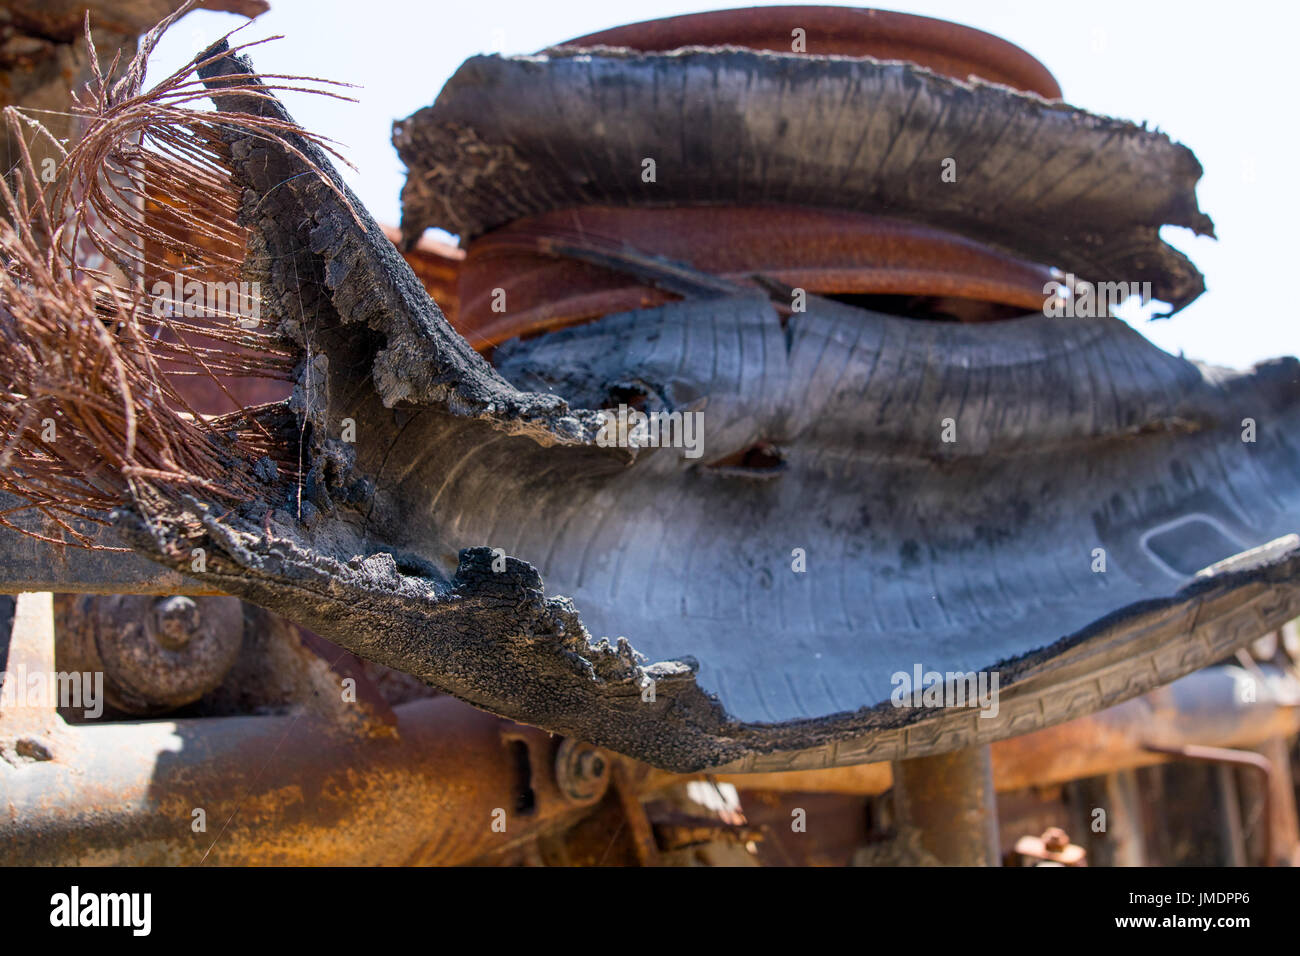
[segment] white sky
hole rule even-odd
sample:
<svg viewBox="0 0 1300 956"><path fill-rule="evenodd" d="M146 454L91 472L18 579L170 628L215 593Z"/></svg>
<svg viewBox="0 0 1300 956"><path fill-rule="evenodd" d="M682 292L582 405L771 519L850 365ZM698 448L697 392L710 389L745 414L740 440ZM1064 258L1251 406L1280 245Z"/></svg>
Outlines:
<svg viewBox="0 0 1300 956"><path fill-rule="evenodd" d="M972 25L1016 43L1045 63L1059 81L1068 103L1100 113L1151 123L1194 150L1206 172L1197 190L1201 208L1214 219L1219 240L1195 238L1183 229L1165 229L1165 239L1189 255L1206 276L1208 292L1171 320L1136 323L1145 336L1169 351L1240 368L1272 356L1300 354L1300 331L1294 302L1282 302L1276 289L1297 272L1295 226L1300 206L1293 164L1300 155L1295 106L1298 5L1254 0L1232 3L1117 0L1078 3L995 0L915 0L898 9ZM482 0L461 4L407 0L270 0L273 9L240 34L250 40L283 33L284 38L251 51L258 71L325 77L358 85L357 104L300 95L286 98L291 113L305 126L339 141L358 172L344 171L352 187L380 222L397 225L405 170L391 144L391 123L431 103L460 62L481 52L526 53L606 27L663 16L744 5L726 0L638 0L634 7L583 0ZM154 58L153 79L171 71L244 18L197 10L166 35Z"/></svg>

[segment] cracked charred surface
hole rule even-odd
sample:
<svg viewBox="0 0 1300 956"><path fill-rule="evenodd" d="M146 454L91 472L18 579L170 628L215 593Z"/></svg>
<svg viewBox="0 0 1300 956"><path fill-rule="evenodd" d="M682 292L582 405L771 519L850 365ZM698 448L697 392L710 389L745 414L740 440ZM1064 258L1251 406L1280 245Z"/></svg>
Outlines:
<svg viewBox="0 0 1300 956"><path fill-rule="evenodd" d="M556 48L536 56L470 58L448 82L433 105L394 125L394 143L410 171L403 193L403 237L412 243L431 225L471 239L513 220L570 206L773 203L823 207L904 218L958 233L1091 281L1151 282L1155 297L1181 310L1205 289L1202 276L1184 255L1158 238L1161 225L1178 225L1212 236L1213 224L1197 207L1194 187L1203 171L1192 152L1159 132L979 80L957 81L911 64L859 58L689 47L661 55L604 48ZM656 160L656 182L642 181L643 158ZM952 159L960 188L939 175Z"/></svg>
<svg viewBox="0 0 1300 956"><path fill-rule="evenodd" d="M1288 359L1242 374L1209 369L1163 354L1118 321L1025 319L975 328L904 320L819 300L784 325L760 296L679 303L504 346L494 371L451 329L379 229L347 192L335 193L280 147L231 128L229 147L254 241L245 268L268 290L283 331L305 350L293 406L304 422L282 440L302 447L302 484L255 472L263 498L229 512L193 499L141 498L119 521L137 548L186 573L197 547L216 586L296 620L361 656L415 675L483 708L683 772L723 765L745 770L858 762L938 752L1034 729L1126 699L1208 662L1300 612L1300 546L1290 542L1196 580L1153 559L1144 534L1189 519L1223 530L1191 536L1206 564L1300 528L1300 369ZM595 408L630 389L645 393L647 408L705 412L705 463L731 459L759 441L780 449L786 468L752 477L680 458L670 449L599 448ZM1000 670L1000 715L987 720L970 708L927 711L889 706L891 675L918 662L929 670ZM796 546L834 572L799 576L788 565ZM204 69L209 84L251 68L229 57ZM222 98L221 109L282 110L273 100ZM1092 547L1111 553L1107 575L1090 572ZM1258 419L1257 443L1240 442L1240 420ZM961 438L950 446L937 439L947 416ZM355 423L356 443L338 439L345 418Z"/></svg>

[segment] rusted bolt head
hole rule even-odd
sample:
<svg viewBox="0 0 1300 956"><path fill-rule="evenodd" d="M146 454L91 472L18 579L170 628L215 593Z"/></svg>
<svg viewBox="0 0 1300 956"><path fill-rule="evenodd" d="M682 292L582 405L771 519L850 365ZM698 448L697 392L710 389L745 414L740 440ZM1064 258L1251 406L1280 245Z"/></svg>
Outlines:
<svg viewBox="0 0 1300 956"><path fill-rule="evenodd" d="M158 643L170 650L181 650L197 635L202 619L197 603L191 598L186 596L170 596L158 600L154 606L154 611L157 627L154 633Z"/></svg>
<svg viewBox="0 0 1300 956"><path fill-rule="evenodd" d="M609 764L605 756L592 745L571 739L565 739L561 744L556 756L555 771L556 781L561 791L568 800L581 804L594 803L604 795L609 783Z"/></svg>
<svg viewBox="0 0 1300 956"><path fill-rule="evenodd" d="M172 596L159 599L144 595L76 595L56 605L56 652L70 671L103 672L105 700L113 709L140 716L162 713L192 703L221 684L236 661L243 643L244 615L240 600L229 596L196 597Z"/></svg>
<svg viewBox="0 0 1300 956"><path fill-rule="evenodd" d="M603 776L605 769L605 762L599 753L593 749L582 754L579 760L578 770L581 776L588 779L595 779Z"/></svg>
<svg viewBox="0 0 1300 956"><path fill-rule="evenodd" d="M1070 842L1068 835L1064 830L1058 827L1050 827L1044 831L1041 838L1045 848L1048 852L1058 853L1062 852L1069 846Z"/></svg>

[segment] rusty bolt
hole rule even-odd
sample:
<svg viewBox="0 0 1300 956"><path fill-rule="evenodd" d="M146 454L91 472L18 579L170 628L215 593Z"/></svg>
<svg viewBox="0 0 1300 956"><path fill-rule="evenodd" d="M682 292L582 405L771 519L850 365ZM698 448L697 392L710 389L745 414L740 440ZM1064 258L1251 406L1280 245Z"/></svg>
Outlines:
<svg viewBox="0 0 1300 956"><path fill-rule="evenodd" d="M192 598L185 596L169 596L158 600L154 606L154 611L157 627L154 633L158 643L170 650L177 651L185 648L198 632L202 619L198 605Z"/></svg>
<svg viewBox="0 0 1300 956"><path fill-rule="evenodd" d="M159 599L143 595L71 595L56 604L56 653L69 670L103 672L105 701L116 710L141 716L166 712L193 702L220 685L235 662L243 642L244 618L238 598L169 596Z"/></svg>
<svg viewBox="0 0 1300 956"><path fill-rule="evenodd" d="M579 762L579 769L581 776L593 780L603 776L605 769L605 763L600 754L594 750L583 752Z"/></svg>
<svg viewBox="0 0 1300 956"><path fill-rule="evenodd" d="M568 800L581 804L595 803L604 795L609 783L609 762L597 748L589 744L566 738L561 744L556 756L555 767L556 781L561 791Z"/></svg>

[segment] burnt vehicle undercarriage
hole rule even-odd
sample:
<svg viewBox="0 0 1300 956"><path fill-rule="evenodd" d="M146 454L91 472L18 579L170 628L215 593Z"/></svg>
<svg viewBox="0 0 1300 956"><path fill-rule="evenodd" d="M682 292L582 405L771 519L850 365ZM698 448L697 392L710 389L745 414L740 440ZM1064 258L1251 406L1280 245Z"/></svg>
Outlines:
<svg viewBox="0 0 1300 956"><path fill-rule="evenodd" d="M2 491L13 497L0 580L14 601L5 673L103 673L112 720L0 704L0 793L8 862L663 862L680 859L791 861L923 862L1078 861L1068 837L1001 847L994 791L1071 787L1100 776L1115 827L1140 834L1090 851L1118 863L1143 859L1133 773L1178 757L1233 768L1259 800L1265 824L1235 856L1284 863L1295 854L1295 633L1259 644L1300 614L1300 362L1286 357L1237 373L1166 354L1088 298L1111 284L1144 284L1176 313L1205 289L1198 270L1158 235L1165 224L1213 234L1194 197L1200 164L1165 135L1064 105L1051 74L1019 50L973 30L882 13L804 7L813 52L792 52L781 7L631 25L525 57L473 57L429 107L395 125L394 141L409 170L398 249L336 174L324 142L297 127L274 95L298 78L260 78L242 51L220 41L159 92L142 90L144 63L166 20L113 82L93 68L80 139L44 181L17 113L5 115L27 152L7 193ZM150 308L141 292L181 272L256 285L260 318L188 323ZM825 815L893 830L840 834L839 850L786 847L790 792L847 799ZM461 236L463 256L420 250L431 225ZM636 414L671 428L654 444L628 426ZM219 839L190 825L198 808L222 825ZM972 697L944 698L970 674Z"/></svg>

